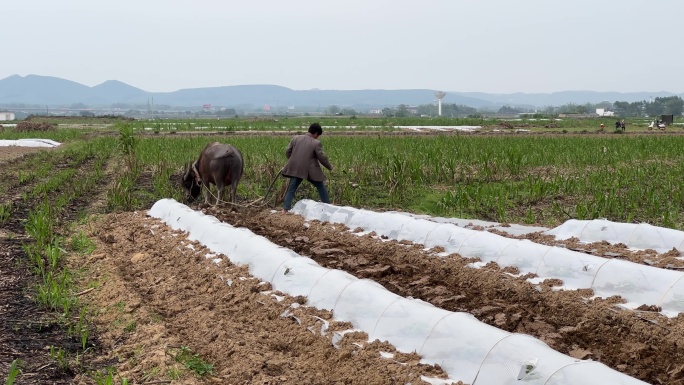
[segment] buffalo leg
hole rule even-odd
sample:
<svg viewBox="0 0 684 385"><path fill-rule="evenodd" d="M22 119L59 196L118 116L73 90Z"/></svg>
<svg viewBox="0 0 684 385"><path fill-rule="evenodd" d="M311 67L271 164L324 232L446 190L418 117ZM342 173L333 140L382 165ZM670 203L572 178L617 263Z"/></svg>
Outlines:
<svg viewBox="0 0 684 385"><path fill-rule="evenodd" d="M223 198L225 185L219 179L216 185L217 192L216 203L216 205L217 205L221 204Z"/></svg>
<svg viewBox="0 0 684 385"><path fill-rule="evenodd" d="M230 201L232 204L232 209L236 211L237 211L236 201L237 193L237 183L231 183L230 190Z"/></svg>
<svg viewBox="0 0 684 385"><path fill-rule="evenodd" d="M210 194L209 187L208 185L203 185L203 192L205 203L205 204L209 205L210 204L209 195Z"/></svg>
<svg viewBox="0 0 684 385"><path fill-rule="evenodd" d="M222 203L222 197L224 190L222 186L221 188L217 188L217 192L216 205L218 205Z"/></svg>

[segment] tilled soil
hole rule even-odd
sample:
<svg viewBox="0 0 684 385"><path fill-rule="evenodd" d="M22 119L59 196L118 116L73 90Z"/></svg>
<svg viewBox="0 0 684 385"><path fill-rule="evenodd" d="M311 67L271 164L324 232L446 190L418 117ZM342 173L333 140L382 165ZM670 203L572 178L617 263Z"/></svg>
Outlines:
<svg viewBox="0 0 684 385"><path fill-rule="evenodd" d="M618 297L591 300L591 290L565 291L553 291L550 285L559 283L549 280L539 287L525 281L525 277L512 277L493 263L482 269L465 267L471 261L458 255L437 258L436 253L423 250L422 246L392 241L382 241L371 235L360 236L342 226L322 223L316 221L306 222L297 215L274 213L269 210L237 213L213 209L207 211L225 222L245 227L277 244L290 248L302 255L309 256L322 266L344 270L360 278L373 279L398 295L422 299L444 309L471 313L481 321L508 331L528 334L540 339L558 351L578 358L598 360L615 369L650 383L684 384L684 355L682 351L684 332L684 320L682 316L670 319L651 311L636 311L622 310L614 305L623 301ZM620 251L622 247L616 246L613 252Z"/></svg>
<svg viewBox="0 0 684 385"><path fill-rule="evenodd" d="M140 212L105 216L87 231L98 242L98 249L88 257L72 259L86 272L85 281L94 289L83 296L89 307L101 309L94 316L103 349L116 363L119 375L137 383L168 381L174 374L180 377L173 383L272 384L391 384L422 383L421 376L433 378L446 377L439 367L420 364L418 355L399 353L388 343L379 341L368 343L366 333L350 331L352 325L333 321L329 312L301 306L307 300L272 292L270 285L250 276L246 268L232 265L225 256L215 255L197 243L187 241L184 234L173 230ZM173 359L183 345L213 367L210 374L198 378ZM76 381L87 383L87 376L78 376Z"/></svg>
<svg viewBox="0 0 684 385"><path fill-rule="evenodd" d="M0 376L5 379L12 358L22 358L26 364L17 383L95 383L87 369L112 367L132 383L319 384L422 384L421 377L444 378L440 367L420 364L418 355L397 352L385 341L368 342L365 333L350 331L351 325L333 321L330 313L305 307L306 298L294 298L272 291L269 285L249 276L246 268L232 265L225 256L216 255L141 212L105 215L79 228L97 242L97 250L90 255L70 255L70 263L84 291L81 300L86 304L94 324L89 344L88 365L74 379L72 370L61 370L45 348L52 345L79 350L79 338L70 338L54 317L35 305L27 289L33 282L23 260L23 222L12 220L0 228ZM493 264L477 270L466 266L471 260L456 255L437 257L438 250L424 251L422 246L378 239L371 234L361 236L343 226L304 221L300 216L266 210L242 210L238 214L217 208L204 211L234 226L243 226L328 268L342 269L358 277L372 279L399 295L419 298L447 310L469 312L483 322L511 332L525 333L539 338L558 351L579 358L596 360L652 384L684 384L683 316L667 319L645 305L642 311L621 310L619 297L591 300L591 290L560 292L551 290L554 280L535 286ZM679 266L674 253L658 254L652 251L630 252L624 245L582 244L574 240L559 242L548 236L533 234L522 237L541 243L559 245L598 255L663 266ZM200 377L173 359L185 346L211 366L211 374ZM16 203L15 210L25 214L29 207L17 198L31 186L15 186L8 195ZM77 201L64 215L75 218L76 208L95 205L95 197Z"/></svg>
<svg viewBox="0 0 684 385"><path fill-rule="evenodd" d="M272 292L269 285L250 277L245 267L233 266L224 255L213 255L203 247L141 212L105 216L85 229L98 243L98 249L90 256L72 260L85 270L84 283L94 289L82 297L100 310L94 317L100 337L100 347L122 376L138 382L164 381L180 370L180 383L291 384L366 384L421 383L420 376L445 377L439 367L420 365L418 355L397 353L386 341L368 342L364 332L340 333L352 326L332 321L330 313L300 306L307 300ZM669 319L651 311L630 311L617 308L620 298L590 300L591 290L553 292L551 280L539 286L526 282L524 277L514 277L493 264L479 270L465 266L472 260L456 255L439 257L436 250L425 251L420 245L378 239L371 234L362 236L342 226L303 220L300 216L264 210L246 210L236 213L214 208L203 210L228 223L241 226L312 259L329 268L342 269L358 277L372 279L399 295L419 298L444 309L471 313L483 322L511 332L525 333L539 338L557 350L577 358L597 360L613 368L653 384L684 384L684 362L681 350L684 333L682 317ZM172 359L180 346L186 346L213 366L212 374L198 378ZM76 379L87 384L87 377L81 376Z"/></svg>
<svg viewBox="0 0 684 385"><path fill-rule="evenodd" d="M50 148L37 148L14 146L4 146L0 148L0 163L11 161L16 161L16 159L21 158L28 154L35 153L43 151L50 151Z"/></svg>

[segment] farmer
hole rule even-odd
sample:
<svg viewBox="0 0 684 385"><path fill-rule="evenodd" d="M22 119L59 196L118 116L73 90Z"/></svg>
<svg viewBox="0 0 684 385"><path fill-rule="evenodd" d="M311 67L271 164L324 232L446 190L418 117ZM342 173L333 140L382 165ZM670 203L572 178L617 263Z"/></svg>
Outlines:
<svg viewBox="0 0 684 385"><path fill-rule="evenodd" d="M318 123L314 123L310 125L307 134L299 135L293 138L286 149L286 155L288 161L282 172L283 176L290 178L288 188L284 200L282 213L286 213L290 210L295 193L302 181L306 179L315 186L323 203L329 203L329 199L328 192L324 184L325 176L320 166L321 164L332 172L334 170L327 157L323 152L322 144L318 139L322 132L322 126Z"/></svg>

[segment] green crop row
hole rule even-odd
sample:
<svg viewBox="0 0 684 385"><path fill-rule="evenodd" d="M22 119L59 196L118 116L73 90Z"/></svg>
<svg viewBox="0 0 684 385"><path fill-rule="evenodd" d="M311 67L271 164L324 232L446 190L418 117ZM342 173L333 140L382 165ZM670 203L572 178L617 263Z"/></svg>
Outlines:
<svg viewBox="0 0 684 385"><path fill-rule="evenodd" d="M503 129L515 127L521 129L530 128L534 129L575 130L597 131L603 123L605 131L610 131L614 127L615 119L611 117L601 118L522 118L518 119L498 118L462 118L440 117L428 118L406 117L401 118L373 117L351 117L347 116L325 117L284 117L255 119L243 118L199 119L154 119L125 122L136 131L149 132L186 131L222 131L226 132L243 131L305 131L312 122L320 122L325 131L333 132L338 131L389 131L396 130L400 127L421 126L480 126L492 129ZM626 122L628 130L637 127L643 130L648 125L649 121L636 119L631 119Z"/></svg>
<svg viewBox="0 0 684 385"><path fill-rule="evenodd" d="M333 203L375 209L396 209L436 215L501 221L556 225L570 218L589 219L603 217L617 221L640 221L676 228L684 227L684 190L680 181L684 172L683 155L684 138L677 135L509 135L495 136L463 135L419 136L340 136L323 134L322 141L335 169L329 176L328 183ZM142 209L158 198L169 197L183 199L179 183L187 163L195 159L206 144L215 140L235 145L244 154L245 174L237 192L243 202L257 200L276 181L271 203L276 206L283 193L285 180L276 177L286 161L284 153L290 136L212 136L140 135L130 123L119 126L119 137L110 134L100 145L118 155L121 166L107 194L110 210ZM40 165L33 172L21 171L18 177L29 180L50 173L50 178L35 187L33 194L39 196L74 178L74 169L54 170L55 166ZM296 198L317 198L316 191L305 183Z"/></svg>
<svg viewBox="0 0 684 385"><path fill-rule="evenodd" d="M677 136L533 136L491 137L446 135L427 137L357 137L323 136L324 148L335 168L328 181L334 203L380 209L400 209L440 215L514 222L557 224L569 218L586 219L604 217L619 221L641 221L678 228L684 223L684 189L680 181L684 172L681 151L684 139ZM290 137L140 137L136 151L137 165L151 173L154 197L181 197L177 182L187 163L195 159L207 142L215 140L235 145L244 154L245 173L238 192L244 200L253 200L263 195L286 161L284 152ZM305 185L299 197L316 197L315 191ZM276 191L283 187L281 178L276 185Z"/></svg>

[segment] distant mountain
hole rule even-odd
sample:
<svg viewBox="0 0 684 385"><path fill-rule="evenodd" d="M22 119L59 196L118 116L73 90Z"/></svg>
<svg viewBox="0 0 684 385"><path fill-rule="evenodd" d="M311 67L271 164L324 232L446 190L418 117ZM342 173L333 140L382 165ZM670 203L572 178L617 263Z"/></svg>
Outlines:
<svg viewBox="0 0 684 385"><path fill-rule="evenodd" d="M92 98L96 100L100 100L105 104L110 104L115 103L118 101L122 102L131 100L146 101L149 94L145 91L116 80L109 80L91 88L92 92ZM94 104L101 104L99 103L91 103Z"/></svg>
<svg viewBox="0 0 684 385"><path fill-rule="evenodd" d="M0 103L13 103L13 102L45 105L78 103L90 99L91 88L87 86L71 81L55 77L32 75L28 75L24 77L18 75L14 75L7 78L0 80Z"/></svg>
<svg viewBox="0 0 684 385"><path fill-rule="evenodd" d="M223 106L251 105L256 106L270 105L275 106L319 106L326 107L330 105L367 107L368 108L378 108L402 104L413 105L432 103L435 99L433 90L316 90L294 90L284 87L272 85L241 85L207 88L185 89L168 93L156 93L152 94L155 104L163 104L189 106L208 103ZM491 102L457 94L449 95L443 99L443 103L454 103L478 107L493 106Z"/></svg>
<svg viewBox="0 0 684 385"><path fill-rule="evenodd" d="M116 80L109 80L94 87L90 87L71 81L55 77L32 75L22 76L14 75L0 80L0 104L10 104L19 103L58 106L68 106L79 102L89 106L109 106L114 103L145 104L151 101L156 105L165 105L189 107L207 104L226 107L249 106L260 107L265 105L280 106L326 106L333 105L372 109L403 104L410 105L435 104L434 90L422 89L388 90L295 90L275 85L245 85L184 89L172 92L148 92ZM577 104L622 101L640 101L655 97L677 95L669 92L640 92L630 93L579 91L567 91L551 93L530 93L492 94L477 92L458 92L446 90L447 94L442 103L461 104L478 108L497 108L503 105L535 107L556 106L571 103Z"/></svg>

